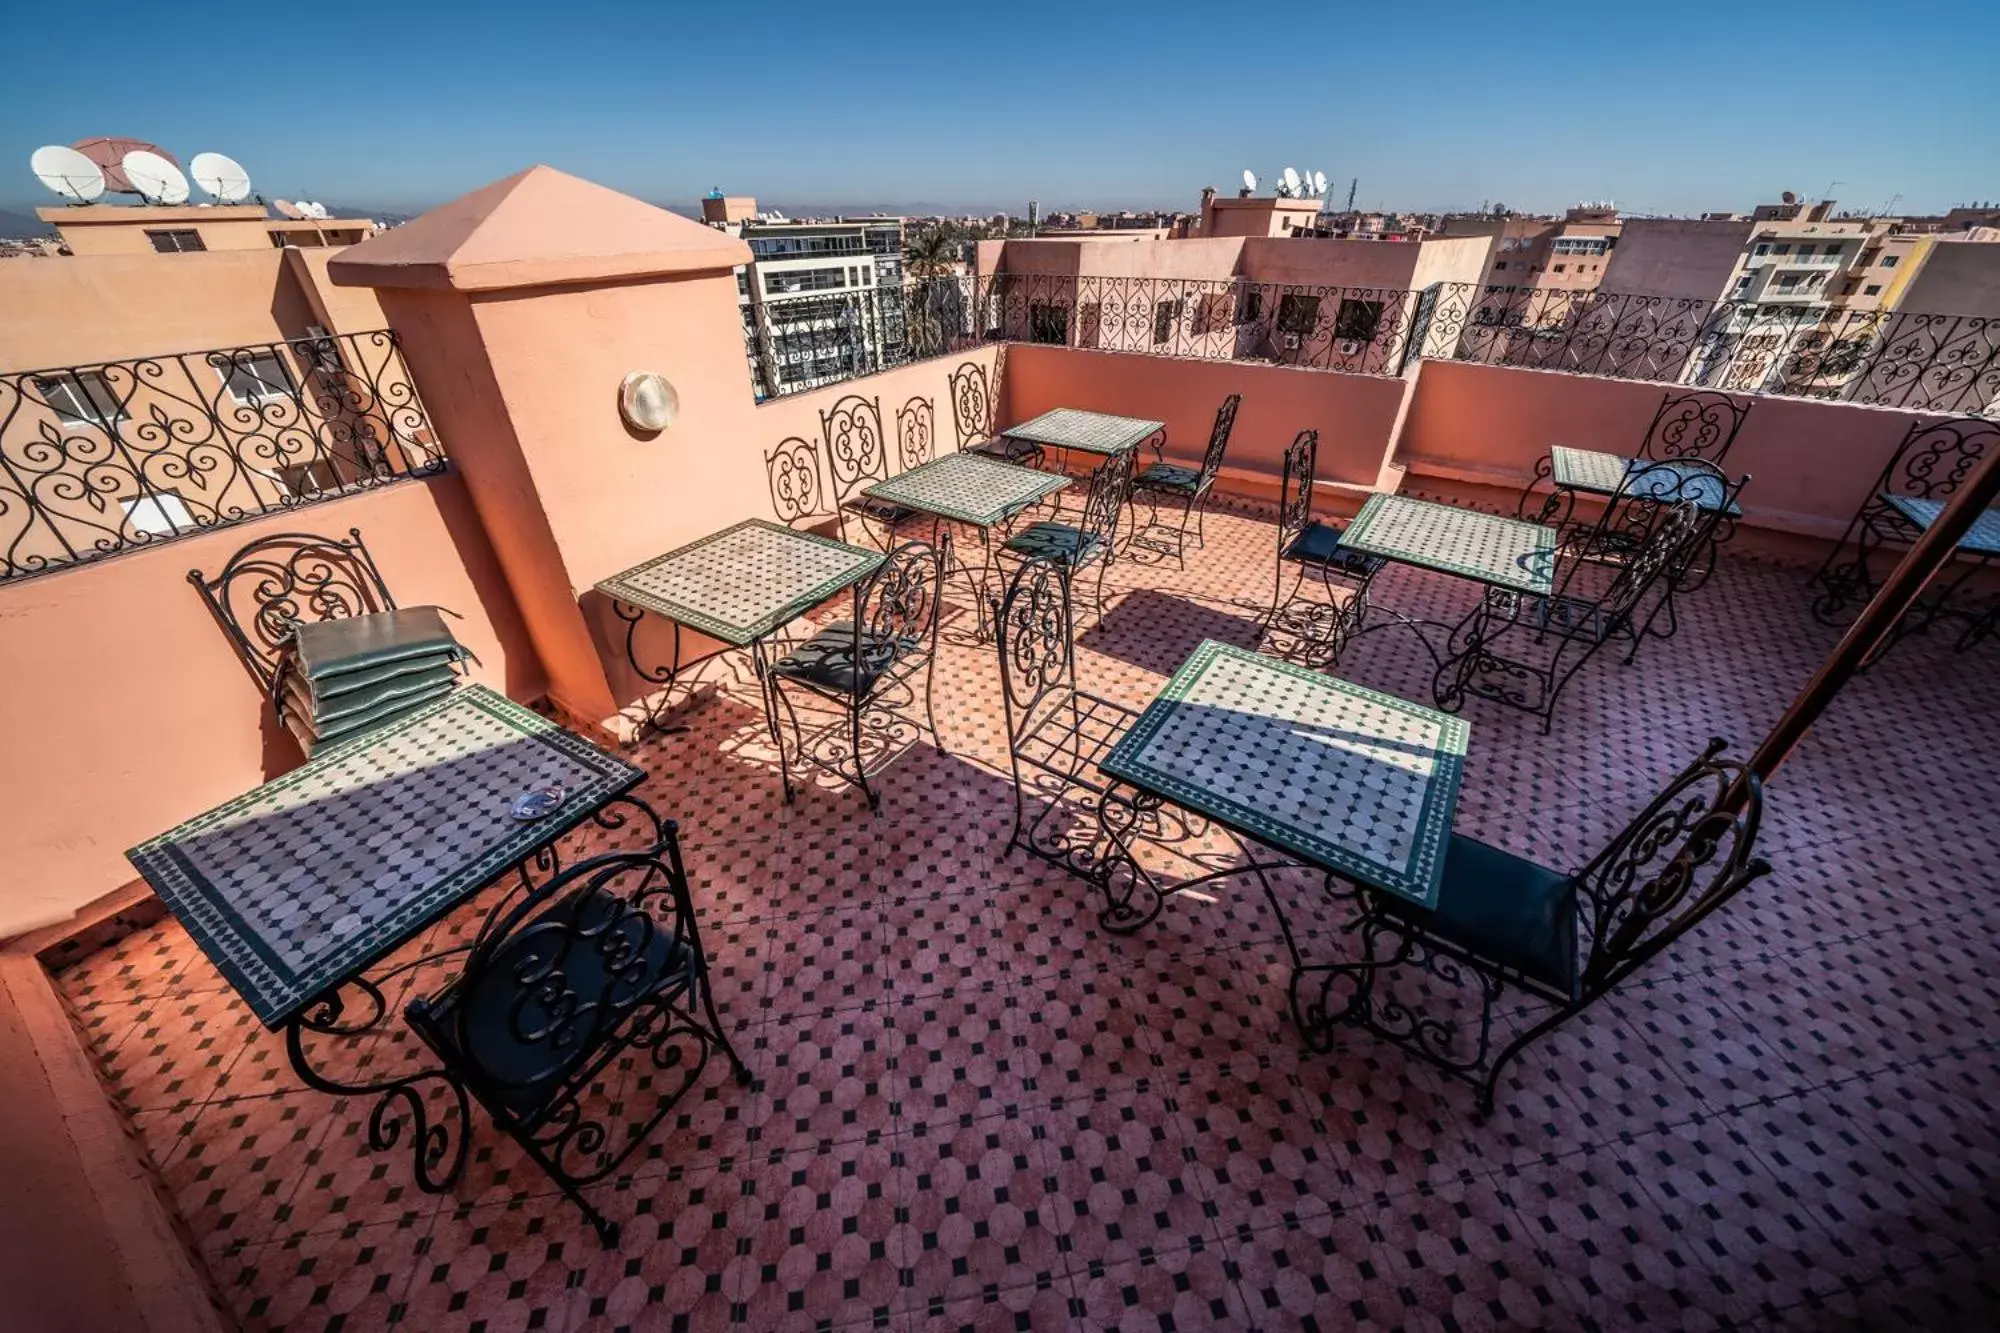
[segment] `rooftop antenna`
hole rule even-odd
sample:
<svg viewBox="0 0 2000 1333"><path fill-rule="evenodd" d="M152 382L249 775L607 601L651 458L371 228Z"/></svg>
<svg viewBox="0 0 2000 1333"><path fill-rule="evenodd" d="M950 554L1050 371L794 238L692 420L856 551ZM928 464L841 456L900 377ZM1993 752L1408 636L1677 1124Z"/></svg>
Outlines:
<svg viewBox="0 0 2000 1333"><path fill-rule="evenodd" d="M251 182L247 171L233 159L220 153L204 152L195 155L189 163L189 174L200 188L219 202L226 204L239 203L250 195Z"/></svg>
<svg viewBox="0 0 2000 1333"><path fill-rule="evenodd" d="M174 205L185 203L189 196L189 182L176 164L158 153L147 149L137 149L124 154L121 164L125 175L135 191L151 204Z"/></svg>
<svg viewBox="0 0 2000 1333"><path fill-rule="evenodd" d="M44 186L73 204L87 203L102 196L106 187L104 174L97 164L76 149L60 145L49 145L36 150L31 156L31 169Z"/></svg>
<svg viewBox="0 0 2000 1333"><path fill-rule="evenodd" d="M1349 193L1347 197L1346 210L1351 214L1354 210L1356 195L1358 188L1358 177L1351 179Z"/></svg>

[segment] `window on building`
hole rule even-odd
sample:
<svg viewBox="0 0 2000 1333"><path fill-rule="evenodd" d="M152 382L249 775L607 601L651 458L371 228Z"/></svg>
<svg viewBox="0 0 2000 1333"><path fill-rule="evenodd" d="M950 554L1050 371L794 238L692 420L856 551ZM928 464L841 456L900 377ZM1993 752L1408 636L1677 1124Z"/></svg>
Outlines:
<svg viewBox="0 0 2000 1333"><path fill-rule="evenodd" d="M1869 284L1863 290L1863 294L1867 296L1873 296L1878 295L1882 291L1880 284Z"/></svg>
<svg viewBox="0 0 2000 1333"><path fill-rule="evenodd" d="M1227 328L1231 317L1231 299L1228 293L1207 293L1198 298L1195 305L1192 332L1198 336L1208 335Z"/></svg>
<svg viewBox="0 0 2000 1333"><path fill-rule="evenodd" d="M1344 298L1337 312L1334 331L1336 338L1370 342L1375 340L1380 325L1383 308L1382 301Z"/></svg>
<svg viewBox="0 0 2000 1333"><path fill-rule="evenodd" d="M149 230L145 233L155 251L165 253L206 251L206 247L198 231L191 229L170 229L166 230Z"/></svg>
<svg viewBox="0 0 2000 1333"><path fill-rule="evenodd" d="M1175 328L1182 316L1185 303L1181 298L1156 302L1154 308L1153 345L1162 345L1171 341Z"/></svg>
<svg viewBox="0 0 2000 1333"><path fill-rule="evenodd" d="M115 391L101 371L68 371L60 375L39 377L34 380L36 392L64 425L108 428L128 418Z"/></svg>
<svg viewBox="0 0 2000 1333"><path fill-rule="evenodd" d="M119 501L129 528L136 533L164 536L190 530L197 524L177 492L166 491Z"/></svg>
<svg viewBox="0 0 2000 1333"><path fill-rule="evenodd" d="M1768 243L1758 243L1752 253L1756 256L1764 256L1768 254L1771 248Z"/></svg>
<svg viewBox="0 0 2000 1333"><path fill-rule="evenodd" d="M1252 288L1246 288L1241 293L1236 314L1236 324L1241 325L1255 323L1262 317L1262 291Z"/></svg>
<svg viewBox="0 0 2000 1333"><path fill-rule="evenodd" d="M1321 297L1304 294L1288 294L1281 297L1277 313L1277 326L1280 331L1292 334L1310 334L1317 323Z"/></svg>
<svg viewBox="0 0 2000 1333"><path fill-rule="evenodd" d="M1029 330L1031 343L1066 344L1068 340L1067 307L1057 304L1036 302L1029 305Z"/></svg>
<svg viewBox="0 0 2000 1333"><path fill-rule="evenodd" d="M1495 268L1496 271L1503 271L1507 269L1508 265L1507 261L1496 261Z"/></svg>
<svg viewBox="0 0 2000 1333"><path fill-rule="evenodd" d="M1791 247L1789 243L1775 245L1773 249L1773 254L1778 255L1786 255L1790 253Z"/></svg>
<svg viewBox="0 0 2000 1333"><path fill-rule="evenodd" d="M1816 247L1811 243L1799 245L1797 252L1798 256L1802 258L1813 256L1816 252Z"/></svg>
<svg viewBox="0 0 2000 1333"><path fill-rule="evenodd" d="M268 401L292 396L293 390L292 376L284 363L275 353L243 353L224 356L217 365L228 391L239 404L257 407Z"/></svg>
<svg viewBox="0 0 2000 1333"><path fill-rule="evenodd" d="M1881 260L1881 267L1886 268L1894 268L1898 263L1898 257L1894 255L1885 255Z"/></svg>
<svg viewBox="0 0 2000 1333"><path fill-rule="evenodd" d="M1562 264L1557 264L1553 266L1553 272L1561 273L1566 271L1566 265Z"/></svg>

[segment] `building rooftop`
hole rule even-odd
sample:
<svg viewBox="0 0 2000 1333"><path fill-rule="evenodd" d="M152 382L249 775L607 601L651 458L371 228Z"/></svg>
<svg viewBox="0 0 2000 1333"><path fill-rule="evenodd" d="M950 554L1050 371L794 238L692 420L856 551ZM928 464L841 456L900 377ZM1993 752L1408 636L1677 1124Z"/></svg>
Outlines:
<svg viewBox="0 0 2000 1333"><path fill-rule="evenodd" d="M596 1200L624 1227L610 1252L512 1144L481 1126L466 1179L444 1200L410 1189L405 1160L366 1152L366 1107L295 1087L282 1052L171 920L151 925L60 973L61 988L233 1313L248 1326L307 1328L997 1327L1140 1329L1454 1326L1975 1328L2000 1318L1993 1238L2000 1223L2000 1059L1989 1030L2000 987L1989 759L2000 745L2000 680L1920 641L1856 681L1770 789L1761 848L1779 867L1641 975L1514 1065L1492 1118L1476 1120L1470 1095L1359 1032L1322 1057L1304 1050L1285 1017L1284 950L1268 907L1249 892L1180 899L1136 936L1107 936L1082 883L1006 847L1013 812L992 649L947 643L937 674L945 753L916 744L881 769L882 811L871 817L853 791L811 787L781 804L753 685L739 679L685 717L692 730L639 746L646 799L680 821L722 1012L756 1084L712 1080ZM1774 721L1833 640L1807 613L1801 569L1728 557L1673 639L1649 645L1636 666L1594 662L1547 738L1528 716L1476 705L1459 829L1555 866L1580 864L1712 732L1747 746ZM1140 706L1201 639L1249 643L1270 579L1275 529L1256 505L1232 501L1191 570L1116 564L1109 613L1081 631L1079 674L1087 687ZM1409 697L1428 698L1430 664L1405 631L1385 627L1352 646L1340 674ZM1469 585L1398 568L1377 585L1377 604L1448 620L1469 606ZM1295 919L1313 920L1315 885L1299 882ZM463 913L433 931L432 947L477 918Z"/></svg>

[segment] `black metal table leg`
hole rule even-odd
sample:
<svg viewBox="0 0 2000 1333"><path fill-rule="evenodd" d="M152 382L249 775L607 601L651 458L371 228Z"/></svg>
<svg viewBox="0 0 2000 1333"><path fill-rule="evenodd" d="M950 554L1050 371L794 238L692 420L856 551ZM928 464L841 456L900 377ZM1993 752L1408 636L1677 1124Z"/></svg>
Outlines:
<svg viewBox="0 0 2000 1333"><path fill-rule="evenodd" d="M690 729L686 723L669 724L664 720L671 713L673 688L685 672L700 666L727 651L723 649L688 661L683 660L683 626L677 621L669 621L673 634L673 648L671 660L663 666L648 666L641 661L636 648L638 626L649 615L645 610L613 599L612 606L615 614L626 623L625 647L628 664L641 679L660 688L649 693L643 704L645 711L645 726L651 731L665 735L684 733ZM659 700L657 708L651 700L656 694Z"/></svg>

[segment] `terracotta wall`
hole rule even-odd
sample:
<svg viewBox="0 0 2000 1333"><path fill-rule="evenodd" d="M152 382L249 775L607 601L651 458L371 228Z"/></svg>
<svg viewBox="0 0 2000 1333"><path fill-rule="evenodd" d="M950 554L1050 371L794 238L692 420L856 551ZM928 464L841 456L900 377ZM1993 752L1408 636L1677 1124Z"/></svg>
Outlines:
<svg viewBox="0 0 2000 1333"><path fill-rule="evenodd" d="M78 908L134 878L122 851L298 763L296 747L269 719L254 685L185 575L191 567L214 571L238 548L262 534L301 530L338 535L358 526L400 604L442 604L463 616L452 629L482 659L473 676L520 699L541 694L541 671L459 479L449 475L358 494L337 501L0 587L0 734L7 737L8 762L0 767L0 817L9 870L0 887L0 937L11 917L37 902Z"/></svg>
<svg viewBox="0 0 2000 1333"><path fill-rule="evenodd" d="M1643 438L1663 396L1687 390L1653 383L1447 361L1424 361L1421 367L1396 458L1414 474L1520 489L1550 445L1560 443L1629 454ZM1726 462L1731 475L1752 474L1743 502L1750 525L1813 538L1837 539L1914 421L1939 419L1932 414L1766 395L1731 395L1753 404Z"/></svg>
<svg viewBox="0 0 2000 1333"><path fill-rule="evenodd" d="M1301 428L1316 427L1321 433L1318 467L1320 481L1372 486L1377 479L1407 385L1400 379L1240 362L1210 361L1019 344L1008 346L1002 398L1003 421L1016 423L1055 407L1068 406L1166 421L1170 443L1169 457L1195 462L1206 445L1217 407L1229 392L1243 395L1226 465L1253 489L1275 488L1285 448Z"/></svg>

